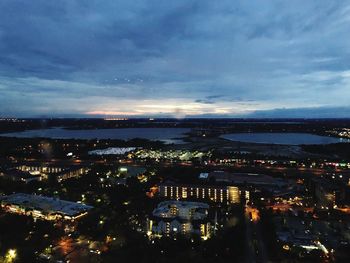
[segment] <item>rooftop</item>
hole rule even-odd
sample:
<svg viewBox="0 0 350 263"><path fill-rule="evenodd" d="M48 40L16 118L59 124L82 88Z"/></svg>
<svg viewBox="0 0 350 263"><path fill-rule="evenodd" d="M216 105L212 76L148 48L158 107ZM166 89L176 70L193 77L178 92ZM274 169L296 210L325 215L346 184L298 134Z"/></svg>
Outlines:
<svg viewBox="0 0 350 263"><path fill-rule="evenodd" d="M28 172L24 172L16 169L12 169L5 171L4 174L5 175L20 179L28 179L40 177L40 175L33 174Z"/></svg>
<svg viewBox="0 0 350 263"><path fill-rule="evenodd" d="M231 173L220 171L216 171L209 173L208 179L214 178L217 182L224 182L236 184L242 184L263 185L274 185L281 186L286 184L286 182L285 181L281 179L277 179L267 175L262 174L246 173Z"/></svg>
<svg viewBox="0 0 350 263"><path fill-rule="evenodd" d="M46 214L60 213L64 215L70 216L74 216L87 211L93 207L86 205L68 201L61 200L54 198L36 195L32 195L23 193L17 193L11 195L5 196L0 198L1 204L17 205L23 207L27 209L39 210Z"/></svg>
<svg viewBox="0 0 350 263"><path fill-rule="evenodd" d="M153 212L153 216L164 218L173 218L188 219L192 219L197 220L206 218L208 214L209 205L204 203L198 202L176 201L165 201L158 204L157 208Z"/></svg>

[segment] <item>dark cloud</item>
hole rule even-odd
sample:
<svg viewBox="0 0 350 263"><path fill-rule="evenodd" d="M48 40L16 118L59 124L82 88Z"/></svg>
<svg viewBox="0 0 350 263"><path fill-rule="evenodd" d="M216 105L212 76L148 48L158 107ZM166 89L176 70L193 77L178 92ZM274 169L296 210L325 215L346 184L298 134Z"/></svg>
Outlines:
<svg viewBox="0 0 350 263"><path fill-rule="evenodd" d="M262 111L257 111L247 115L247 117L260 118L335 118L333 117L342 118L349 118L350 114L350 107L314 107L312 108L303 108L281 109L277 109Z"/></svg>
<svg viewBox="0 0 350 263"><path fill-rule="evenodd" d="M195 100L196 103L209 104L214 104L215 102L208 100L196 99L198 100Z"/></svg>
<svg viewBox="0 0 350 263"><path fill-rule="evenodd" d="M335 1L268 1L263 3L259 1L193 1L189 0L167 1L145 0L125 1L115 0L100 1L96 0L78 1L70 0L56 1L36 0L30 1L6 0L0 2L0 114L22 115L27 114L84 114L88 112L125 112L129 114L172 114L175 109L183 115L203 114L226 115L235 115L282 108L312 108L346 106L350 98L350 66L348 62L350 51L349 28L350 6L345 2Z"/></svg>

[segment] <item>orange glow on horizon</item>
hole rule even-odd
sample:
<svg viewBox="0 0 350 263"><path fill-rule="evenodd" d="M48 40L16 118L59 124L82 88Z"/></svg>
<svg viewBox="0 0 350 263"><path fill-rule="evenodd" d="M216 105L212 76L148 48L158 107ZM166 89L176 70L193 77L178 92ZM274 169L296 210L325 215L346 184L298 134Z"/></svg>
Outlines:
<svg viewBox="0 0 350 263"><path fill-rule="evenodd" d="M91 112L86 112L86 114L91 115L104 115L108 116L108 115L112 116L111 115L117 116L115 115L124 116L133 116L140 115L139 113L131 112L127 112L111 111L89 111Z"/></svg>

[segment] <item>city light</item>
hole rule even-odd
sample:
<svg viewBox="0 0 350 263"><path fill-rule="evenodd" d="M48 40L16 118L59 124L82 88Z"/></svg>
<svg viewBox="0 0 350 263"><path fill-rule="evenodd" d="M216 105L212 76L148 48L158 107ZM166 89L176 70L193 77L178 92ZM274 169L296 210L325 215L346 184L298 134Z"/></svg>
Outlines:
<svg viewBox="0 0 350 263"><path fill-rule="evenodd" d="M6 254L5 258L7 261L8 262L13 262L17 257L17 250L15 249L9 249Z"/></svg>

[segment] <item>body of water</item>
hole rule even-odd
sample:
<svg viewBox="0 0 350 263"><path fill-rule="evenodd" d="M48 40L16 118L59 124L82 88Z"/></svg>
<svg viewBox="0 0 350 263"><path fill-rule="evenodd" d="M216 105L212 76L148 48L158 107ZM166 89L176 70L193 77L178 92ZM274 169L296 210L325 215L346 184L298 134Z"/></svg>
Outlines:
<svg viewBox="0 0 350 263"><path fill-rule="evenodd" d="M306 133L234 133L230 134L226 134L219 137L229 140L236 141L254 143L279 144L293 145L310 144L327 144L345 142L350 142L350 139L345 139L333 137L315 135Z"/></svg>
<svg viewBox="0 0 350 263"><path fill-rule="evenodd" d="M138 138L153 140L157 140L162 141L168 143L184 143L180 138L185 137L184 134L190 131L190 129L184 128L131 128L109 129L78 130L69 130L61 128L53 128L49 129L27 130L25 131L0 134L0 136L8 137L29 138L34 138L38 137L43 138L68 139L113 139L128 140Z"/></svg>

